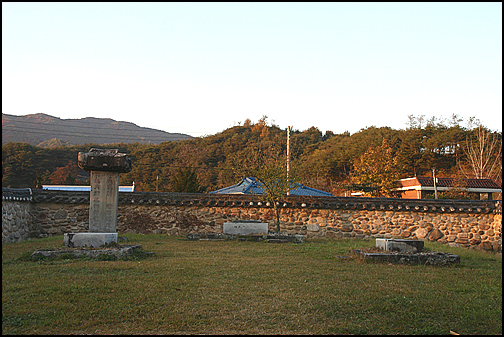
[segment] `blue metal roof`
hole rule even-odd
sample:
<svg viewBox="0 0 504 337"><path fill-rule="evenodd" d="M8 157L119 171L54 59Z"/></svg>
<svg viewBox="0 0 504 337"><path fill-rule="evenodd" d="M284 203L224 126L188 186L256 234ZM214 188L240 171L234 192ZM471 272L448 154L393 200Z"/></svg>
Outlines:
<svg viewBox="0 0 504 337"><path fill-rule="evenodd" d="M64 185L42 185L42 189L47 190L71 191L90 191L92 187L88 186ZM119 192L134 192L134 185L132 186L119 186Z"/></svg>
<svg viewBox="0 0 504 337"><path fill-rule="evenodd" d="M224 194L251 194L262 195L261 183L253 177L247 177L242 179L242 181L237 184L211 192L209 193ZM296 184L296 187L290 191L289 195L319 196L335 196L330 193L305 186L301 184Z"/></svg>

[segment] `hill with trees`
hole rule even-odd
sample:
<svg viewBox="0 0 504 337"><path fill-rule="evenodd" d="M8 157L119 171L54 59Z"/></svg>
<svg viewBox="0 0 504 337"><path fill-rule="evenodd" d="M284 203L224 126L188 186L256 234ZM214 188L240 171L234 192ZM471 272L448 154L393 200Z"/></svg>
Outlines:
<svg viewBox="0 0 504 337"><path fill-rule="evenodd" d="M141 127L129 122L122 122L107 118L62 119L45 114L35 114L20 116L2 114L2 145L11 142L22 142L41 147L52 147L78 145L89 143L99 144L128 143L136 142L148 144L158 144L165 141L172 141L183 140L193 138L187 134L173 133L169 133L164 131Z"/></svg>
<svg viewBox="0 0 504 337"><path fill-rule="evenodd" d="M323 133L314 126L304 131L292 130L290 134L291 160L291 175L300 183L341 196L345 190L360 190L374 196L393 196L391 189L396 179L416 176L431 176L434 167L437 177L468 177L489 178L502 185L502 133L492 131L474 122L467 127L460 126L461 119L454 115L450 121L411 116L407 128L398 130L387 127L369 127L353 134L348 133L336 134L330 131ZM137 191L181 191L190 186L191 191L208 192L235 184L252 168L281 166L285 167L287 130L271 125L265 116L256 123L247 120L218 134L197 138L152 144L131 143L93 144L44 148L24 143L9 143L2 146L2 187L34 187L43 184L88 184L87 178L90 174L77 168L77 152L87 152L92 147L115 148L132 158L133 171L121 175L121 185L131 185L134 181Z"/></svg>

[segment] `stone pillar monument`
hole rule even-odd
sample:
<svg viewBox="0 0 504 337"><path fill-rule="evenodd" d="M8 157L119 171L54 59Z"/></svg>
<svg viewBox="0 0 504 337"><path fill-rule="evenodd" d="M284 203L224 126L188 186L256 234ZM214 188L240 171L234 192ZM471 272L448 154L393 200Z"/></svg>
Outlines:
<svg viewBox="0 0 504 337"><path fill-rule="evenodd" d="M97 149L93 148L87 153L79 152L78 157L78 166L91 173L90 182L91 186L90 197L89 224L89 233L83 233L65 234L64 242L66 246L75 247L80 247L84 246L95 247L99 247L113 242L117 242L118 236L116 229L117 223L118 196L119 182L119 174L131 171L131 161L126 154L118 153L118 149Z"/></svg>

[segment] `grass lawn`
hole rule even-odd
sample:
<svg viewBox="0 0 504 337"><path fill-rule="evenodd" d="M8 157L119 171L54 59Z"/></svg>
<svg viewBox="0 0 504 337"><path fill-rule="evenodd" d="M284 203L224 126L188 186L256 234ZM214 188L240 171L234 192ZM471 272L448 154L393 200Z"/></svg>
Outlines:
<svg viewBox="0 0 504 337"><path fill-rule="evenodd" d="M375 246L375 240L307 240L305 244L226 241L187 241L184 237L126 234L130 244L141 244L145 251L155 252L155 256L124 261L94 261L83 259L63 259L33 262L26 259L29 252L37 249L63 246L63 236L2 245L2 334L448 334L452 331L461 334L502 334L502 255L426 242L426 249L455 253L462 257L461 265L448 267L371 264L348 258L348 250Z"/></svg>

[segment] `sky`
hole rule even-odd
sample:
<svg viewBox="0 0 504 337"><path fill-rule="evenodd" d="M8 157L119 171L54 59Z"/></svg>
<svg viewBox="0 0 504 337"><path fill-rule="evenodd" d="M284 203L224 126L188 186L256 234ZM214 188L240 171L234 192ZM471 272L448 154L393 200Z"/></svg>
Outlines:
<svg viewBox="0 0 504 337"><path fill-rule="evenodd" d="M454 114L463 119L462 126L473 116L491 130L502 131L502 3L200 3L2 3L2 113L16 115L43 113L65 119L96 117L131 122L139 126L200 137L216 134L249 119L255 123L265 115L270 124L302 131L314 126L323 132L354 133L371 126L407 129L410 115L447 120Z"/></svg>

